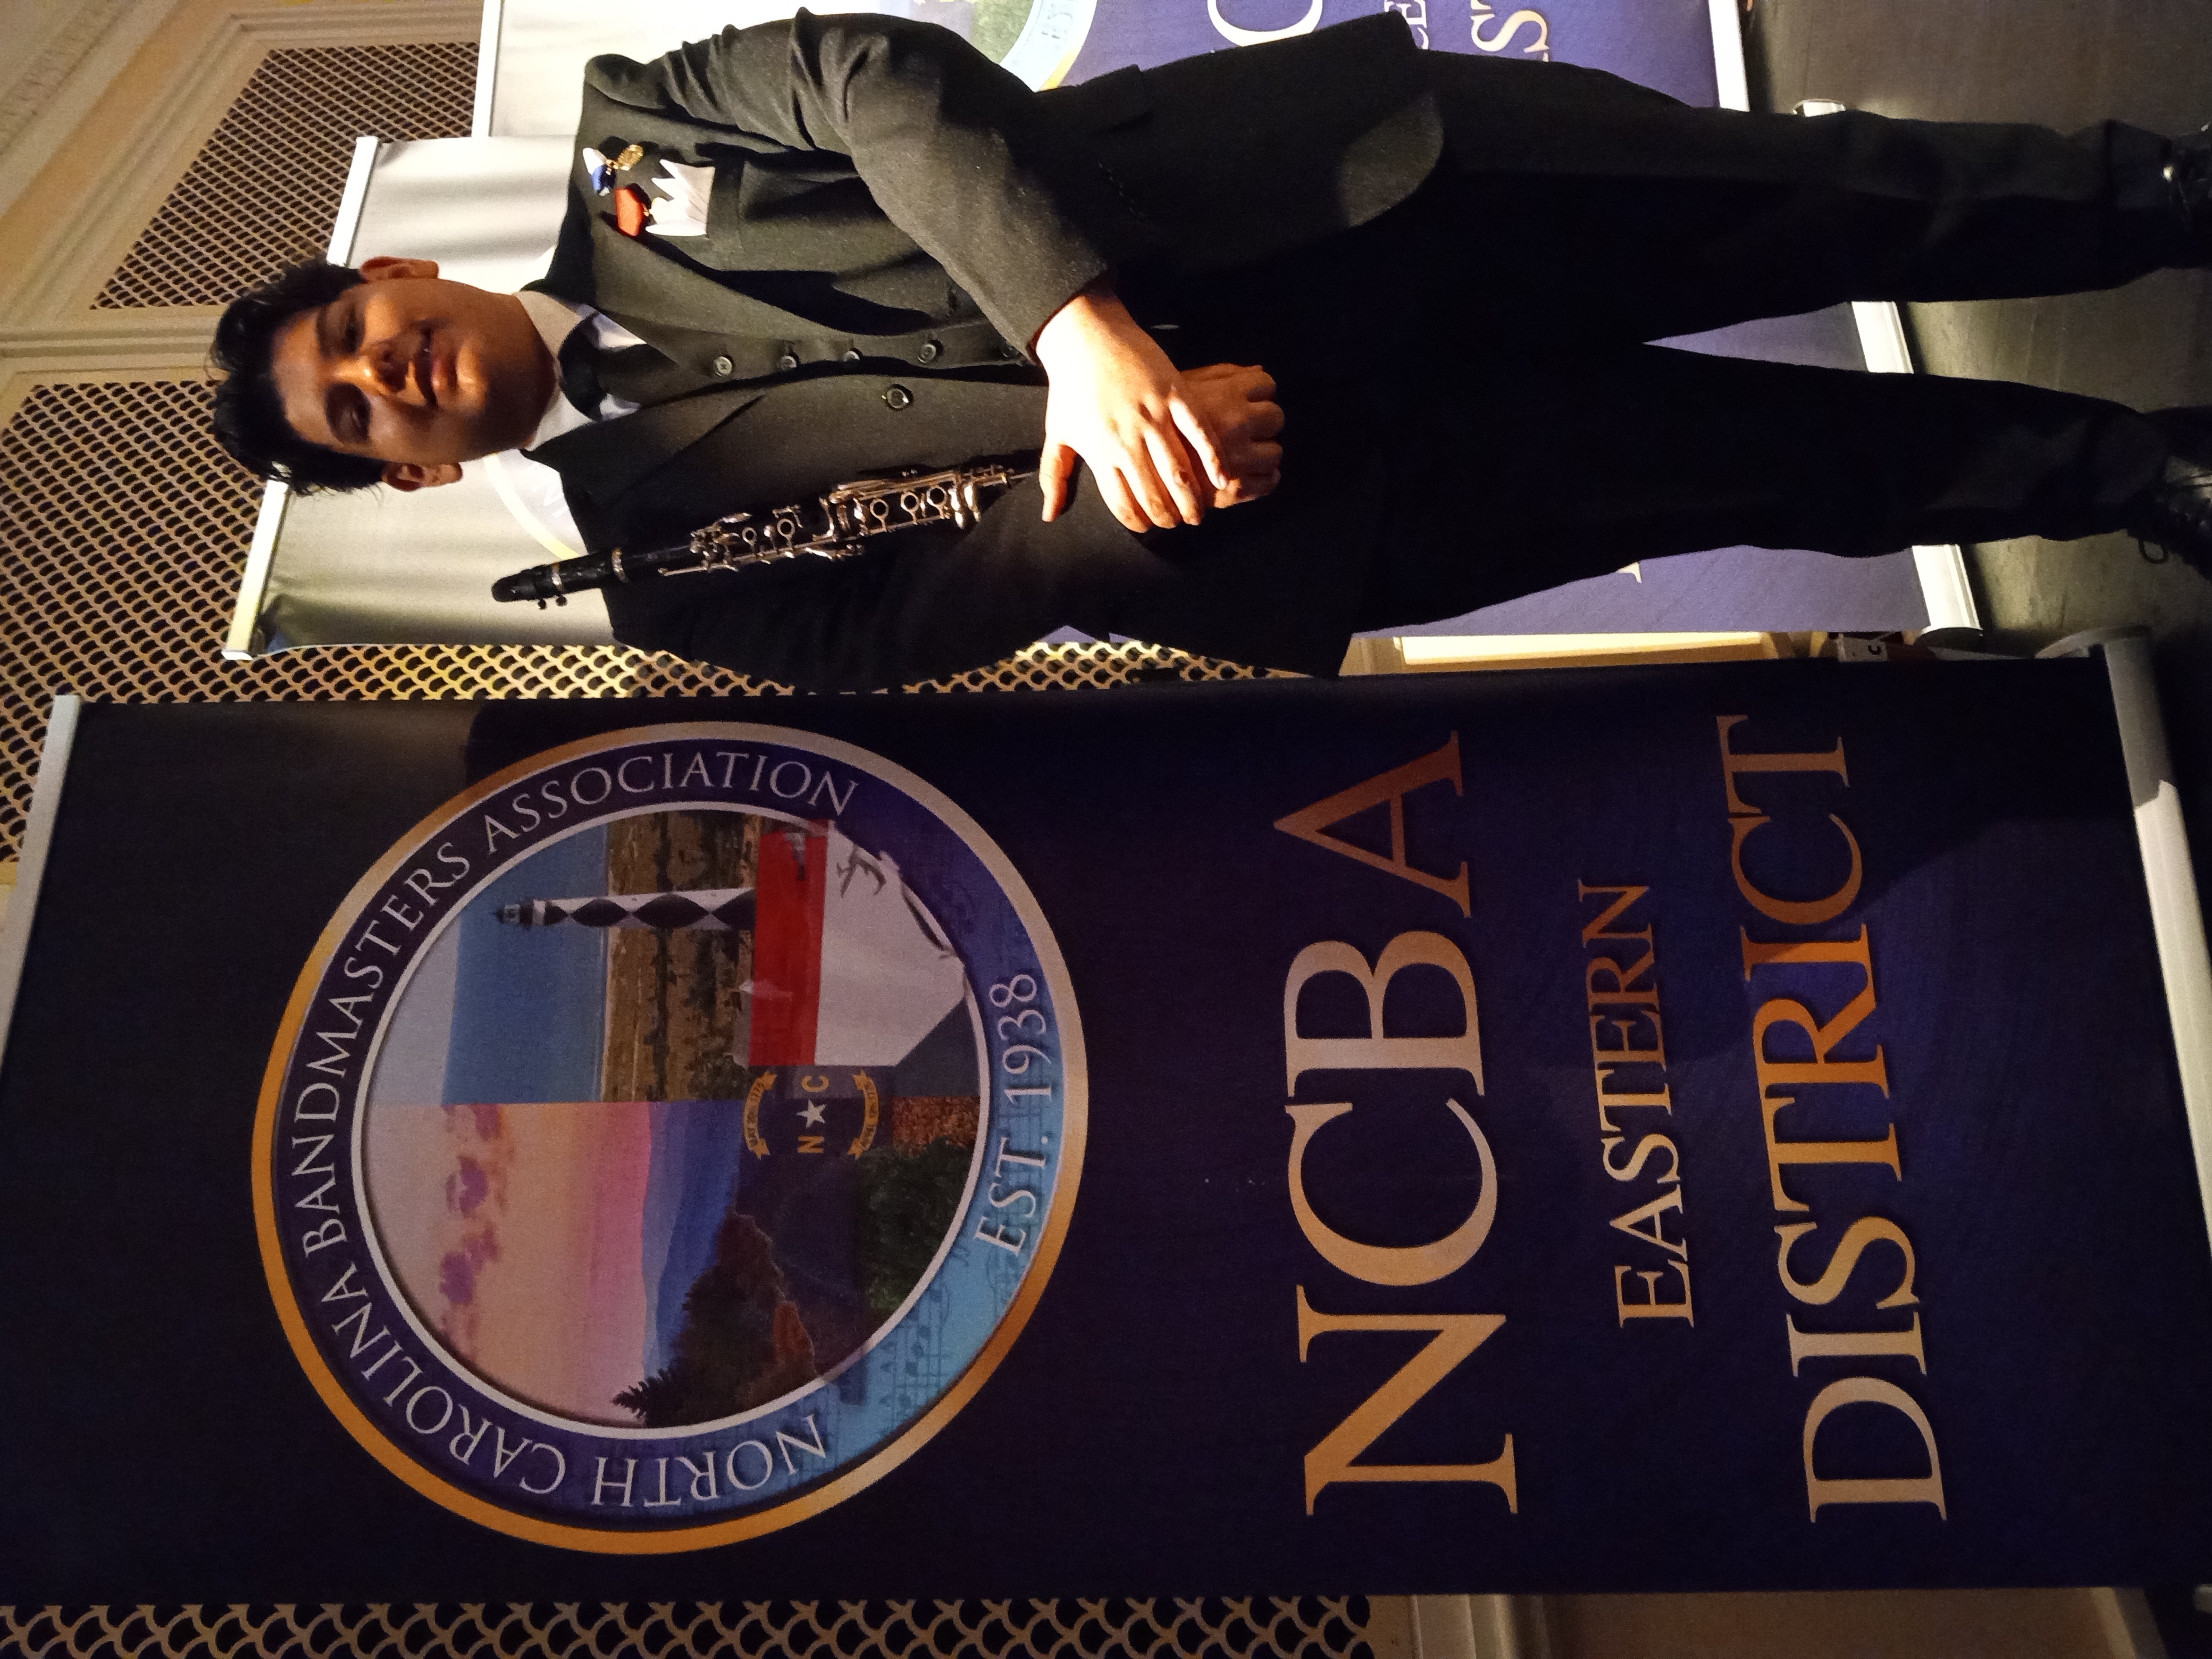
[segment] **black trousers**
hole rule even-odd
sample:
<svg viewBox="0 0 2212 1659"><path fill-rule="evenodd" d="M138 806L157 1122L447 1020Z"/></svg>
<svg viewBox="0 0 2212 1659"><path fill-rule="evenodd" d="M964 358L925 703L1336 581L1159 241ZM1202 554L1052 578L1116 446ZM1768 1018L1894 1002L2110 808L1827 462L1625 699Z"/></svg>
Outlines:
<svg viewBox="0 0 2212 1659"><path fill-rule="evenodd" d="M1654 556L1740 544L1870 555L1921 543L2087 535L2119 527L2168 454L2157 428L2124 406L2037 387L1933 377L1871 374L1720 358L1648 341L1851 301L1998 297L2112 287L2166 264L2197 262L2166 195L2163 138L2114 123L2068 138L2037 127L1911 123L1854 112L1814 118L1696 110L1596 71L1435 54L1428 60L1446 124L1447 159L1412 198L1376 221L1295 254L1231 270L1195 274L1162 265L1124 273L1124 295L1183 364L1257 362L1276 374L1286 416L1285 483L1273 497L1159 540L1189 569L1273 566L1281 581L1336 587L1343 558L1360 573L1358 592L1339 592L1361 629L1430 620Z"/></svg>

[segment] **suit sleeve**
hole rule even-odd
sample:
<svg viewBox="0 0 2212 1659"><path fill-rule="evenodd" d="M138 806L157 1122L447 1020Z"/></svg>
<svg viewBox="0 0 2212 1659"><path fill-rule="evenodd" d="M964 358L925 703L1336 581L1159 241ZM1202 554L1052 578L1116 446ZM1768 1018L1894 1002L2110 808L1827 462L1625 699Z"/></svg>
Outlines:
<svg viewBox="0 0 2212 1659"><path fill-rule="evenodd" d="M845 155L885 214L972 295L1005 338L1025 348L1060 305L1108 270L1104 229L1114 211L1111 183L1046 118L1035 93L947 29L867 14L818 18L801 9L793 19L745 29L732 27L646 64L612 56L592 60L586 75L592 86L617 104L726 131L741 147Z"/></svg>

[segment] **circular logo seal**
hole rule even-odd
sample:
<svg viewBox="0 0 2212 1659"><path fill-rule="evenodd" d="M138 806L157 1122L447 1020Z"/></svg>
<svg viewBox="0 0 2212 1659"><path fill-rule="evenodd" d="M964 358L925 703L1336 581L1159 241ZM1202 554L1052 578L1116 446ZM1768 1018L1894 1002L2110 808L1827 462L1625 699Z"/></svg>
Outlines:
<svg viewBox="0 0 2212 1659"><path fill-rule="evenodd" d="M386 1468L449 1509L501 1532L577 1549L647 1553L716 1545L788 1525L860 1491L910 1455L975 1393L1019 1334L1054 1261L1073 1206L1085 1127L1084 1048L1065 968L1039 909L1006 859L959 809L913 775L847 744L778 727L701 724L635 729L542 754L476 787L431 815L360 881L325 932L297 984L270 1060L256 1122L254 1193L263 1260L291 1346L326 1403Z"/></svg>

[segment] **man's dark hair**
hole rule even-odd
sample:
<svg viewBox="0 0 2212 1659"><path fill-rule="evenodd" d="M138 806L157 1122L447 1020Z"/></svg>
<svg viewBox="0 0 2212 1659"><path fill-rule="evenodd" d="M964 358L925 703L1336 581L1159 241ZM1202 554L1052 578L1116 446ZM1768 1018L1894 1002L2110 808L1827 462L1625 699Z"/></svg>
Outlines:
<svg viewBox="0 0 2212 1659"><path fill-rule="evenodd" d="M300 493L363 489L381 481L382 463L310 443L299 435L286 416L271 377L271 363L276 336L291 318L329 302L364 280L358 270L313 258L298 264L231 303L217 324L212 350L212 365L226 375L216 392L212 418L216 438L233 458L260 477L281 480Z"/></svg>

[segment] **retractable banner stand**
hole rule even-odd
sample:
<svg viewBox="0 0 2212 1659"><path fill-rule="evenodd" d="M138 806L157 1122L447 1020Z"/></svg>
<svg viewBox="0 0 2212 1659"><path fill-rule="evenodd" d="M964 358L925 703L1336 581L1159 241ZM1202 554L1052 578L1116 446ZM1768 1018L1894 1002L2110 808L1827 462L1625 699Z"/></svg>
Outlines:
<svg viewBox="0 0 2212 1659"><path fill-rule="evenodd" d="M0 1090L0 1599L12 1603L1376 1592L2193 1582L2212 1566L2212 1280L2109 688L2095 663L1871 669L1796 664L992 697L86 709L70 760Z"/></svg>

